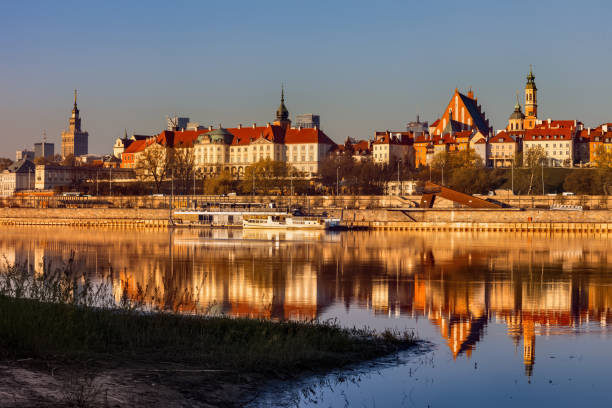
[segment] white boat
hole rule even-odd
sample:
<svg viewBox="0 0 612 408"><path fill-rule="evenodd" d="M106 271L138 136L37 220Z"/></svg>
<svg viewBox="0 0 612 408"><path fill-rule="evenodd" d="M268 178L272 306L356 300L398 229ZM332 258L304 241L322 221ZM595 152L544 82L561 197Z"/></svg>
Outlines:
<svg viewBox="0 0 612 408"><path fill-rule="evenodd" d="M252 215L243 215L243 229L283 229L306 230L312 229L317 230L322 230L335 229L340 227L340 219L316 216L305 216L288 214L268 215Z"/></svg>

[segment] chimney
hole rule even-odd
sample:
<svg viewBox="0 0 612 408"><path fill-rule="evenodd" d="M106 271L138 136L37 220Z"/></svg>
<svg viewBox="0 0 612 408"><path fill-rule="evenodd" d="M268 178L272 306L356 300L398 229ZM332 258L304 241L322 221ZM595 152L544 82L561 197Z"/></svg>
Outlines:
<svg viewBox="0 0 612 408"><path fill-rule="evenodd" d="M256 128L256 123L253 123L252 128Z"/></svg>
<svg viewBox="0 0 612 408"><path fill-rule="evenodd" d="M209 125L208 129L210 132L213 128L212 125Z"/></svg>
<svg viewBox="0 0 612 408"><path fill-rule="evenodd" d="M590 126L587 130L587 133L590 137L591 130Z"/></svg>
<svg viewBox="0 0 612 408"><path fill-rule="evenodd" d="M238 129L242 129L242 124L239 124L238 127Z"/></svg>
<svg viewBox="0 0 612 408"><path fill-rule="evenodd" d="M298 127L298 130L301 130L302 128L302 127L300 124Z"/></svg>
<svg viewBox="0 0 612 408"><path fill-rule="evenodd" d="M270 127L270 123L268 122L266 127L269 128Z"/></svg>
<svg viewBox="0 0 612 408"><path fill-rule="evenodd" d="M318 129L318 127L316 124L314 127L315 131L319 130Z"/></svg>
<svg viewBox="0 0 612 408"><path fill-rule="evenodd" d="M547 121L549 126L550 126L552 121L551 118L548 118Z"/></svg>

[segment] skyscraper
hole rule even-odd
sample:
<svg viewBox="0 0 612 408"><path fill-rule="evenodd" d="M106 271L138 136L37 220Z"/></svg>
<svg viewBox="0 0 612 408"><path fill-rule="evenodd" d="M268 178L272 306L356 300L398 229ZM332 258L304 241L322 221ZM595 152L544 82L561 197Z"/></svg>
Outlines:
<svg viewBox="0 0 612 408"><path fill-rule="evenodd" d="M88 132L82 131L81 128L81 119L79 115L79 111L77 105L77 91L75 88L74 95L74 104L71 116L69 122L69 130L62 132L62 157L66 157L70 155L77 156L88 154Z"/></svg>
<svg viewBox="0 0 612 408"><path fill-rule="evenodd" d="M320 128L320 116L313 114L301 114L296 116L296 122L295 126L303 128Z"/></svg>

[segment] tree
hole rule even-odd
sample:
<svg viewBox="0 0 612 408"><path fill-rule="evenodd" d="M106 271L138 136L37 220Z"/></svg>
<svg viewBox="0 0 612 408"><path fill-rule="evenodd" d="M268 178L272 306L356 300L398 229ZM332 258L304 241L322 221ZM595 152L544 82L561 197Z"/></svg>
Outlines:
<svg viewBox="0 0 612 408"><path fill-rule="evenodd" d="M173 158L173 153L171 148L164 147L158 144L154 144L154 145L147 147L139 156L136 161L136 175L142 180L149 181L153 181L158 194L160 193L162 184L170 171Z"/></svg>
<svg viewBox="0 0 612 408"><path fill-rule="evenodd" d="M189 192L195 176L195 158L194 149L190 148L179 148L181 147L172 149L171 155L170 170L174 175L174 179L176 180L179 191L185 194Z"/></svg>
<svg viewBox="0 0 612 408"><path fill-rule="evenodd" d="M591 169L576 169L568 175L564 181L563 186L564 191L573 192L577 194L602 194L605 188L602 177L604 173L598 169L597 170Z"/></svg>
<svg viewBox="0 0 612 408"><path fill-rule="evenodd" d="M7 158L0 158L0 171L5 170L14 162L11 159Z"/></svg>
<svg viewBox="0 0 612 408"><path fill-rule="evenodd" d="M283 194L290 189L291 180L288 178L297 179L305 177L294 168L285 162L281 161L276 161L268 159L263 159L249 166L245 170L245 174L240 186L243 193L247 194L252 193L254 188L264 194L268 194L273 190L277 191Z"/></svg>
<svg viewBox="0 0 612 408"><path fill-rule="evenodd" d="M205 180L204 186L204 190L205 194L214 195L226 194L234 190L234 181L230 173L226 171L224 171L219 174L211 178Z"/></svg>
<svg viewBox="0 0 612 408"><path fill-rule="evenodd" d="M528 149L524 152L524 164L528 171L528 185L527 194L532 194L533 189L536 178L536 174L542 169L543 163L547 156L545 150L541 145L536 147L532 147Z"/></svg>
<svg viewBox="0 0 612 408"><path fill-rule="evenodd" d="M68 154L61 162L60 164L63 166L70 167L74 167L76 162L75 158L73 154Z"/></svg>
<svg viewBox="0 0 612 408"><path fill-rule="evenodd" d="M594 161L597 167L598 173L600 178L599 182L602 187L604 194L608 195L612 193L612 151L608 150L605 146L600 145L594 152Z"/></svg>

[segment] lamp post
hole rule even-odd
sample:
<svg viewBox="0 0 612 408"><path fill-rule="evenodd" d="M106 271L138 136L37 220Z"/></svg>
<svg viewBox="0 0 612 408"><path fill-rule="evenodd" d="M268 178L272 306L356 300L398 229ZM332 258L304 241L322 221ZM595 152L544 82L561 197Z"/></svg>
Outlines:
<svg viewBox="0 0 612 408"><path fill-rule="evenodd" d="M398 196L402 195L402 190L400 182L400 163L403 161L400 159L398 159L397 164L397 173L398 191Z"/></svg>
<svg viewBox="0 0 612 408"><path fill-rule="evenodd" d="M546 159L542 159L541 173L542 185L542 195L545 195L544 180L544 171L543 173L544 165L544 160Z"/></svg>
<svg viewBox="0 0 612 408"><path fill-rule="evenodd" d="M336 179L336 196L338 196L339 192L339 172L340 166L337 166Z"/></svg>

